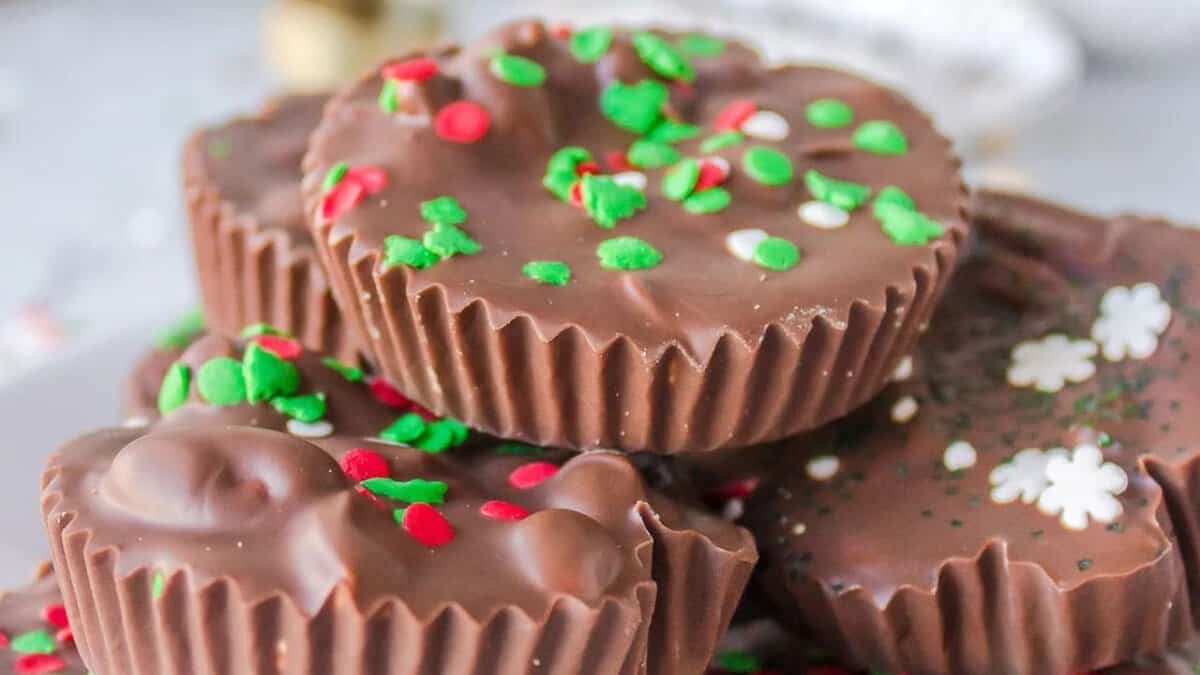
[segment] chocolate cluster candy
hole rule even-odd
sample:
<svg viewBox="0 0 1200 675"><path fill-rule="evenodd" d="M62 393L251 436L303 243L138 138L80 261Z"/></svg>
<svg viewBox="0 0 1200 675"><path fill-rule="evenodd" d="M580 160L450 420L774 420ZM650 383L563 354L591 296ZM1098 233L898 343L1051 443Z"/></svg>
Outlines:
<svg viewBox="0 0 1200 675"><path fill-rule="evenodd" d="M309 146L304 191L316 241L342 307L365 338L383 373L427 407L489 433L544 445L679 453L749 445L804 431L844 415L877 394L930 315L965 238L964 197L957 157L923 114L892 91L840 72L811 67L768 68L748 47L714 38L594 27L568 34L521 22L501 29L472 46L397 59L334 98Z"/></svg>
<svg viewBox="0 0 1200 675"><path fill-rule="evenodd" d="M304 218L300 184L301 162L309 136L319 120L326 96L292 96L271 101L255 116L236 119L220 126L197 132L186 144L183 163L186 198L202 298L212 331L234 337L242 327L255 322L267 322L297 336L306 346L354 363L359 358L358 341L342 317L317 258Z"/></svg>
<svg viewBox="0 0 1200 675"><path fill-rule="evenodd" d="M85 675L88 671L81 660L74 644L74 637L51 566L47 562L38 568L34 581L27 587L9 591L0 591L0 671L17 675Z"/></svg>
<svg viewBox="0 0 1200 675"><path fill-rule="evenodd" d="M53 455L44 478L43 507L56 564L80 651L96 675L192 673L396 674L517 673L697 673L708 663L757 559L749 533L648 491L634 466L622 455L602 452L573 456L508 443L439 454L342 437L308 441L267 429L181 426L144 431L131 429L101 431L72 442Z"/></svg>
<svg viewBox="0 0 1200 675"><path fill-rule="evenodd" d="M1191 412L1200 402L1195 356L1200 346L1200 282L1196 269L1200 232L1139 218L1098 219L1020 198L984 193L975 205L981 247L962 267L920 346L879 399L841 423L758 452L757 462L766 481L748 502L746 518L763 550L762 587L787 627L813 635L845 664L894 672L981 673L1067 673L1099 668L1167 650L1194 632L1200 563L1200 441Z"/></svg>

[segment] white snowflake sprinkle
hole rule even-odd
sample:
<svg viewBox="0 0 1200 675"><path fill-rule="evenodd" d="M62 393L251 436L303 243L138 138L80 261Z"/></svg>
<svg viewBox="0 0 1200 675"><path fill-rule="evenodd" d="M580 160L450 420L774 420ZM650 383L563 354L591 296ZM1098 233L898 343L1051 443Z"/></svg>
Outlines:
<svg viewBox="0 0 1200 675"><path fill-rule="evenodd" d="M144 428L149 426L151 422L149 418L142 416L130 416L122 424L123 427L128 428Z"/></svg>
<svg viewBox="0 0 1200 675"><path fill-rule="evenodd" d="M734 522L741 518L745 510L745 503L743 499L737 498L732 498L725 502L722 508L721 518L729 522Z"/></svg>
<svg viewBox="0 0 1200 675"><path fill-rule="evenodd" d="M1157 349L1160 337L1166 330L1171 320L1171 308L1163 298L1159 288L1151 283L1141 283L1132 288L1114 287L1107 290L1100 303L1100 315L1093 324L1092 337L1101 346L1104 357L1110 361L1119 361L1127 358L1144 359L1152 355Z"/></svg>
<svg viewBox="0 0 1200 675"><path fill-rule="evenodd" d="M717 167L721 172L723 177L726 178L730 175L732 169L728 160L721 156L714 155L706 157L701 160L702 164L711 164Z"/></svg>
<svg viewBox="0 0 1200 675"><path fill-rule="evenodd" d="M1027 448L1017 453L1009 460L996 467L989 475L989 481L993 488L990 494L993 501L1004 504L1013 502L1019 497L1025 504L1032 504L1039 498L1049 484L1046 474L1046 467L1051 458L1058 457L1066 458L1068 454L1064 448L1055 448L1044 452L1037 448Z"/></svg>
<svg viewBox="0 0 1200 675"><path fill-rule="evenodd" d="M943 455L943 463L946 469L950 471L955 471L964 470L973 467L977 462L977 453L974 447L969 443L965 441L955 441L948 446Z"/></svg>
<svg viewBox="0 0 1200 675"><path fill-rule="evenodd" d="M901 382L909 380L912 376L914 372L914 358L910 355L902 358L899 362L891 378L893 382Z"/></svg>
<svg viewBox="0 0 1200 675"><path fill-rule="evenodd" d="M850 221L850 214L840 207L821 201L808 201L800 206L798 211L800 219L807 224L820 229L837 229L845 226Z"/></svg>
<svg viewBox="0 0 1200 675"><path fill-rule="evenodd" d="M907 423L913 419L919 410L919 405L916 399L912 396L905 396L895 402L891 410L891 419L895 422L901 424Z"/></svg>
<svg viewBox="0 0 1200 675"><path fill-rule="evenodd" d="M1053 334L1038 340L1022 342L1012 350L1012 361L1007 373L1008 382L1015 387L1035 386L1037 390L1050 393L1060 391L1067 382L1078 383L1085 381L1095 375L1096 367L1092 360L1098 351L1096 344L1086 340L1073 340L1062 334Z"/></svg>
<svg viewBox="0 0 1200 675"><path fill-rule="evenodd" d="M726 238L726 247L735 257L748 262L753 261L755 248L769 236L763 229L741 229L730 233Z"/></svg>
<svg viewBox="0 0 1200 675"><path fill-rule="evenodd" d="M836 456L830 455L821 455L811 459L806 466L807 475L812 479L818 481L826 481L834 477L839 470L840 466L839 460Z"/></svg>
<svg viewBox="0 0 1200 675"><path fill-rule="evenodd" d="M1121 494L1128 488L1128 476L1122 468L1112 462L1105 462L1101 450L1094 445L1086 444L1075 448L1070 457L1063 455L1050 458L1046 466L1045 475L1049 483L1038 499L1037 508L1048 516L1059 516L1064 527L1074 530L1086 530L1090 518L1102 523L1111 523L1123 513L1123 506L1116 496Z"/></svg>
<svg viewBox="0 0 1200 675"><path fill-rule="evenodd" d="M627 171L612 175L613 182L619 185L630 187L640 190L645 190L648 182L647 176L643 173L638 171Z"/></svg>
<svg viewBox="0 0 1200 675"><path fill-rule="evenodd" d="M748 117L742 124L740 128L743 133L753 138L769 141L783 141L790 135L790 126L787 120L777 112L766 110L760 110Z"/></svg>
<svg viewBox="0 0 1200 675"><path fill-rule="evenodd" d="M287 431L295 436L306 438L322 438L330 436L334 430L333 425L327 421L323 420L311 423L305 423L295 419L289 419L286 425Z"/></svg>

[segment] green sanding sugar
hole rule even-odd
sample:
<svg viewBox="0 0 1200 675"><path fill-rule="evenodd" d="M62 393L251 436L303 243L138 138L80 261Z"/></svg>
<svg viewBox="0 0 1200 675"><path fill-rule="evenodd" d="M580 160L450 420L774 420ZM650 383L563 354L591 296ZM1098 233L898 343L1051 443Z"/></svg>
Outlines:
<svg viewBox="0 0 1200 675"><path fill-rule="evenodd" d="M564 146L555 152L547 162L547 174L558 173L568 173L575 177L577 166L582 162L592 160L592 155L587 149L577 146Z"/></svg>
<svg viewBox="0 0 1200 675"><path fill-rule="evenodd" d="M12 637L10 643L10 649L19 654L54 654L57 650L57 644L54 636L44 629L38 629Z"/></svg>
<svg viewBox="0 0 1200 675"><path fill-rule="evenodd" d="M321 360L324 365L342 375L347 381L354 382L362 381L364 374L360 368L346 364L333 357L323 357Z"/></svg>
<svg viewBox="0 0 1200 675"><path fill-rule="evenodd" d="M393 114L397 112L399 107L399 87L398 82L392 79L386 79L383 83L377 101L379 107L385 114Z"/></svg>
<svg viewBox="0 0 1200 675"><path fill-rule="evenodd" d="M522 266L522 272L525 276L547 285L564 286L570 281L571 275L570 267L566 263L557 261L532 261Z"/></svg>
<svg viewBox="0 0 1200 675"><path fill-rule="evenodd" d="M745 136L742 132L735 130L728 130L713 135L705 139L701 144L700 148L703 153L710 153L718 151L722 149L738 145L745 140Z"/></svg>
<svg viewBox="0 0 1200 675"><path fill-rule="evenodd" d="M867 186L827 177L815 170L809 170L804 177L806 187L815 199L831 204L849 212L858 208L869 199L871 192Z"/></svg>
<svg viewBox="0 0 1200 675"><path fill-rule="evenodd" d="M688 59L673 45L661 37L651 32L642 31L632 34L632 44L644 63L659 75L667 79L690 81L696 76Z"/></svg>
<svg viewBox="0 0 1200 675"><path fill-rule="evenodd" d="M776 271L785 271L795 267L799 260L800 253L796 245L785 239L774 237L768 237L757 244L754 250L753 258L755 263L764 268Z"/></svg>
<svg viewBox="0 0 1200 675"><path fill-rule="evenodd" d="M713 57L721 55L726 49L727 45L726 41L718 37L706 34L693 33L682 36L676 43L678 48L686 55L702 57Z"/></svg>
<svg viewBox="0 0 1200 675"><path fill-rule="evenodd" d="M666 119L656 126L647 137L650 140L662 143L676 143L694 138L699 135L701 130L697 126L673 120Z"/></svg>
<svg viewBox="0 0 1200 675"><path fill-rule="evenodd" d="M613 40L613 33L611 29L601 26L592 26L575 31L570 38L570 50L575 58L584 63L593 63L599 60L609 49Z"/></svg>
<svg viewBox="0 0 1200 675"><path fill-rule="evenodd" d="M280 396L272 399L271 404L280 413L290 418L306 423L316 422L324 418L327 410L325 393L316 393L293 396Z"/></svg>
<svg viewBox="0 0 1200 675"><path fill-rule="evenodd" d="M600 243L597 248L597 255L603 268L613 270L637 270L653 268L663 260L663 254L646 242L638 238L629 236L623 236L610 239Z"/></svg>
<svg viewBox="0 0 1200 675"><path fill-rule="evenodd" d="M825 98L813 101L806 107L806 117L810 124L819 128L839 128L847 126L853 122L854 112L848 104L838 99Z"/></svg>
<svg viewBox="0 0 1200 675"><path fill-rule="evenodd" d="M345 161L336 163L327 173L322 184L322 191L328 192L338 185L348 172L349 166Z"/></svg>
<svg viewBox="0 0 1200 675"><path fill-rule="evenodd" d="M246 400L247 389L243 374L242 364L230 357L216 357L205 362L200 368L197 374L197 389L203 399L216 405L223 406L237 405Z"/></svg>
<svg viewBox="0 0 1200 675"><path fill-rule="evenodd" d="M390 235L384 239L384 247L383 268L387 269L399 265L404 265L416 269L425 269L439 262L440 258L437 254L427 248L421 241L400 235Z"/></svg>
<svg viewBox="0 0 1200 675"><path fill-rule="evenodd" d="M601 108L606 117L616 126L639 135L649 133L658 123L662 116L662 109L669 96L666 86L657 80L646 79L632 85L626 84L618 79L610 83L601 95Z"/></svg>
<svg viewBox="0 0 1200 675"><path fill-rule="evenodd" d="M420 211L422 219L429 223L438 224L458 225L466 221L468 215L457 200L448 196L442 196L420 203Z"/></svg>
<svg viewBox="0 0 1200 675"><path fill-rule="evenodd" d="M510 84L523 87L537 87L543 85L547 76L545 68L537 62L525 57L511 54L498 54L490 61L490 71L499 79Z"/></svg>
<svg viewBox="0 0 1200 675"><path fill-rule="evenodd" d="M191 377L191 371L189 366L181 362L174 362L168 368L160 387L157 402L158 408L161 414L165 415L185 404L188 397Z"/></svg>
<svg viewBox="0 0 1200 675"><path fill-rule="evenodd" d="M439 481L431 481L417 478L405 481L398 481L384 477L374 477L361 482L362 486L375 495L389 499L411 503L422 503L439 505L445 503L445 497L448 487L446 483Z"/></svg>
<svg viewBox="0 0 1200 675"><path fill-rule="evenodd" d="M434 454L441 453L454 445L454 431L448 426L443 424L444 420L436 420L428 423L424 433L411 443L412 447Z"/></svg>
<svg viewBox="0 0 1200 675"><path fill-rule="evenodd" d="M245 350L242 362L242 373L244 378L246 398L252 403L267 401L277 396L286 396L295 393L300 385L300 376L296 366L256 343L250 343Z"/></svg>
<svg viewBox="0 0 1200 675"><path fill-rule="evenodd" d="M662 191L664 196L675 201L681 201L691 195L699 179L701 165L697 159L688 158L681 161L668 170L664 175L662 183Z"/></svg>
<svg viewBox="0 0 1200 675"><path fill-rule="evenodd" d="M393 443L409 444L418 439L425 431L427 424L424 419L418 413L406 413L380 432L380 438Z"/></svg>
<svg viewBox="0 0 1200 675"><path fill-rule="evenodd" d="M423 236L423 243L426 248L444 259L450 258L458 254L469 255L477 254L481 249L480 244L459 228L454 225L443 223L437 223Z"/></svg>
<svg viewBox="0 0 1200 675"><path fill-rule="evenodd" d="M683 203L684 210L694 214L709 214L719 212L729 206L732 200L731 194L725 189L721 187L712 187L689 196Z"/></svg>
<svg viewBox="0 0 1200 675"><path fill-rule="evenodd" d="M915 246L924 245L944 234L945 230L943 226L917 211L909 211L897 208L886 211L882 221L882 229L895 243L904 246Z"/></svg>
<svg viewBox="0 0 1200 675"><path fill-rule="evenodd" d="M863 123L853 134L853 141L856 147L870 153L880 155L904 155L908 149L908 141L903 132L893 122L880 120L871 120Z"/></svg>
<svg viewBox="0 0 1200 675"><path fill-rule="evenodd" d="M619 184L612 177L593 174L585 174L582 179L581 192L583 207L599 226L608 229L613 228L619 220L631 217L647 206L645 194L635 187Z"/></svg>
<svg viewBox="0 0 1200 675"><path fill-rule="evenodd" d="M627 153L627 161L635 167L644 168L660 168L674 163L680 160L681 156L678 150L668 144L646 139L639 139L632 143Z"/></svg>
<svg viewBox="0 0 1200 675"><path fill-rule="evenodd" d="M887 186L880 190L875 199L873 207L873 212L876 217L881 219L885 218L887 213L895 209L900 209L906 211L916 211L916 205L913 199L903 190L895 186Z"/></svg>
<svg viewBox="0 0 1200 675"><path fill-rule="evenodd" d="M543 185L562 201L566 202L570 201L572 188L579 179L577 174L573 171L566 171L548 172L543 179Z"/></svg>
<svg viewBox="0 0 1200 675"><path fill-rule="evenodd" d="M764 146L756 146L747 150L743 157L743 167L749 176L760 183L773 186L783 185L791 181L794 176L794 170L792 162L786 155L776 149Z"/></svg>

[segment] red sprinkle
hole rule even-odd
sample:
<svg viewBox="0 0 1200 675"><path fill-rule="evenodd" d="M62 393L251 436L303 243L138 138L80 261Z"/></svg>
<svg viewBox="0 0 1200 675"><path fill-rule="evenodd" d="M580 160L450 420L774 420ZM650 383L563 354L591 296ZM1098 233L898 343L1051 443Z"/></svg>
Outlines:
<svg viewBox="0 0 1200 675"><path fill-rule="evenodd" d="M515 521L524 519L529 515L528 511L522 507L513 503L500 500L493 500L485 503L480 507L480 513L485 517L496 520L511 520Z"/></svg>
<svg viewBox="0 0 1200 675"><path fill-rule="evenodd" d="M571 204L577 207L583 207L582 181L577 181L570 187L570 200Z"/></svg>
<svg viewBox="0 0 1200 675"><path fill-rule="evenodd" d="M296 340L276 335L266 334L255 337L255 342L268 351L285 360L292 360L300 356L303 351L302 345Z"/></svg>
<svg viewBox="0 0 1200 675"><path fill-rule="evenodd" d="M51 654L26 654L18 658L14 664L15 672L21 675L36 675L62 672L67 665L64 659L59 656Z"/></svg>
<svg viewBox="0 0 1200 675"><path fill-rule="evenodd" d="M362 485L356 485L355 489L358 494L368 499L376 506L387 511L391 511L393 507L388 504L381 498Z"/></svg>
<svg viewBox="0 0 1200 675"><path fill-rule="evenodd" d="M357 183L363 187L367 194L374 194L384 189L389 181L386 172L378 167L368 166L361 166L349 169L346 174L343 180L349 180Z"/></svg>
<svg viewBox="0 0 1200 675"><path fill-rule="evenodd" d="M556 37L560 39L565 39L570 38L573 34L573 28L569 25L563 24L559 24L551 27L551 33Z"/></svg>
<svg viewBox="0 0 1200 675"><path fill-rule="evenodd" d="M377 401L395 409L405 411L409 411L414 405L411 400L383 378L378 377L371 380L369 384L370 392Z"/></svg>
<svg viewBox="0 0 1200 675"><path fill-rule="evenodd" d="M439 64L432 58L414 58L389 64L383 68L382 73L383 77L394 80L405 81L425 81L439 72Z"/></svg>
<svg viewBox="0 0 1200 675"><path fill-rule="evenodd" d="M435 120L435 131L439 137L449 141L460 143L472 143L480 140L486 135L490 126L490 116L487 110L479 104L472 101L457 101L442 108L437 114Z"/></svg>
<svg viewBox="0 0 1200 675"><path fill-rule="evenodd" d="M600 173L601 169L600 165L596 162L591 160L585 160L576 165L576 174L581 176L587 174L595 174Z"/></svg>
<svg viewBox="0 0 1200 675"><path fill-rule="evenodd" d="M6 632L0 631L0 649L6 649L10 647L10 639Z"/></svg>
<svg viewBox="0 0 1200 675"><path fill-rule="evenodd" d="M73 630L69 627L61 627L56 633L56 640L61 644L66 645L73 642Z"/></svg>
<svg viewBox="0 0 1200 675"><path fill-rule="evenodd" d="M713 124L716 129L720 131L738 130L745 121L757 111L757 105L753 100L745 99L736 99L725 106L718 114Z"/></svg>
<svg viewBox="0 0 1200 675"><path fill-rule="evenodd" d="M745 478L747 479L734 480L721 485L713 491L713 496L723 501L737 498L744 499L750 496L758 487L759 479L755 478Z"/></svg>
<svg viewBox="0 0 1200 675"><path fill-rule="evenodd" d="M321 207L321 216L324 221L329 222L336 220L359 204L364 197L366 192L362 185L356 182L343 180L325 195Z"/></svg>
<svg viewBox="0 0 1200 675"><path fill-rule="evenodd" d="M44 607L42 613L42 617L45 622L57 628L64 628L68 626L68 620L65 605L60 602L55 604L50 604Z"/></svg>
<svg viewBox="0 0 1200 675"><path fill-rule="evenodd" d="M378 453L366 448L353 448L340 458L339 464L346 475L353 480L360 482L373 478L382 477L387 477L390 473L387 461Z"/></svg>
<svg viewBox="0 0 1200 675"><path fill-rule="evenodd" d="M543 461L527 463L513 470L508 477L509 484L519 489L530 489L551 478L559 471L559 466Z"/></svg>
<svg viewBox="0 0 1200 675"><path fill-rule="evenodd" d="M633 169L632 165L628 161L626 153L620 150L614 150L606 153L606 161L611 171L617 172L626 171Z"/></svg>
<svg viewBox="0 0 1200 675"><path fill-rule="evenodd" d="M433 548L447 544L454 539L455 533L452 527L442 514L428 504L420 503L415 503L405 509L402 521L402 526L411 537L423 545Z"/></svg>
<svg viewBox="0 0 1200 675"><path fill-rule="evenodd" d="M700 166L700 170L697 182L693 192L697 193L719 185L725 181L728 175L722 166L716 162L709 160L702 160Z"/></svg>

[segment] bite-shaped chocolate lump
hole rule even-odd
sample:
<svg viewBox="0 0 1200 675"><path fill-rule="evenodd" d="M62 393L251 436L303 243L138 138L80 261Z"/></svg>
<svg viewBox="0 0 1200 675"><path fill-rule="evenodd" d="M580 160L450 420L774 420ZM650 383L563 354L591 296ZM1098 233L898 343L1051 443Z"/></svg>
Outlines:
<svg viewBox="0 0 1200 675"><path fill-rule="evenodd" d="M88 671L75 648L73 632L50 563L44 563L36 569L35 580L27 587L0 592L0 671L17 675L85 675Z"/></svg>
<svg viewBox="0 0 1200 675"><path fill-rule="evenodd" d="M1114 665L1141 655L1165 652L1194 632L1200 576L1200 432L1189 412L1200 405L1200 278L1195 277L1200 232L1157 221L1095 218L1019 198L985 193L975 208L980 245L958 274L919 348L878 400L841 423L761 452L764 483L746 505L746 520L763 548L762 587L787 627L810 634L847 664L895 672L976 674L1078 672Z"/></svg>
<svg viewBox="0 0 1200 675"><path fill-rule="evenodd" d="M678 453L744 446L794 434L838 418L874 396L927 321L960 251L967 230L958 159L924 114L894 92L845 73L808 66L767 67L747 46L707 36L593 27L566 34L527 21L501 28L475 44L395 59L333 100L310 144L304 188L313 231L342 308L356 319L383 373L427 407L497 436L559 447Z"/></svg>
<svg viewBox="0 0 1200 675"><path fill-rule="evenodd" d="M45 519L81 651L97 675L171 672L341 674L694 673L702 671L727 625L757 556L749 533L647 490L636 468L623 455L602 452L576 456L508 443L467 448L443 454L341 437L308 441L270 430L241 427L160 427L147 434L128 429L97 432L65 446L48 462L43 499Z"/></svg>

